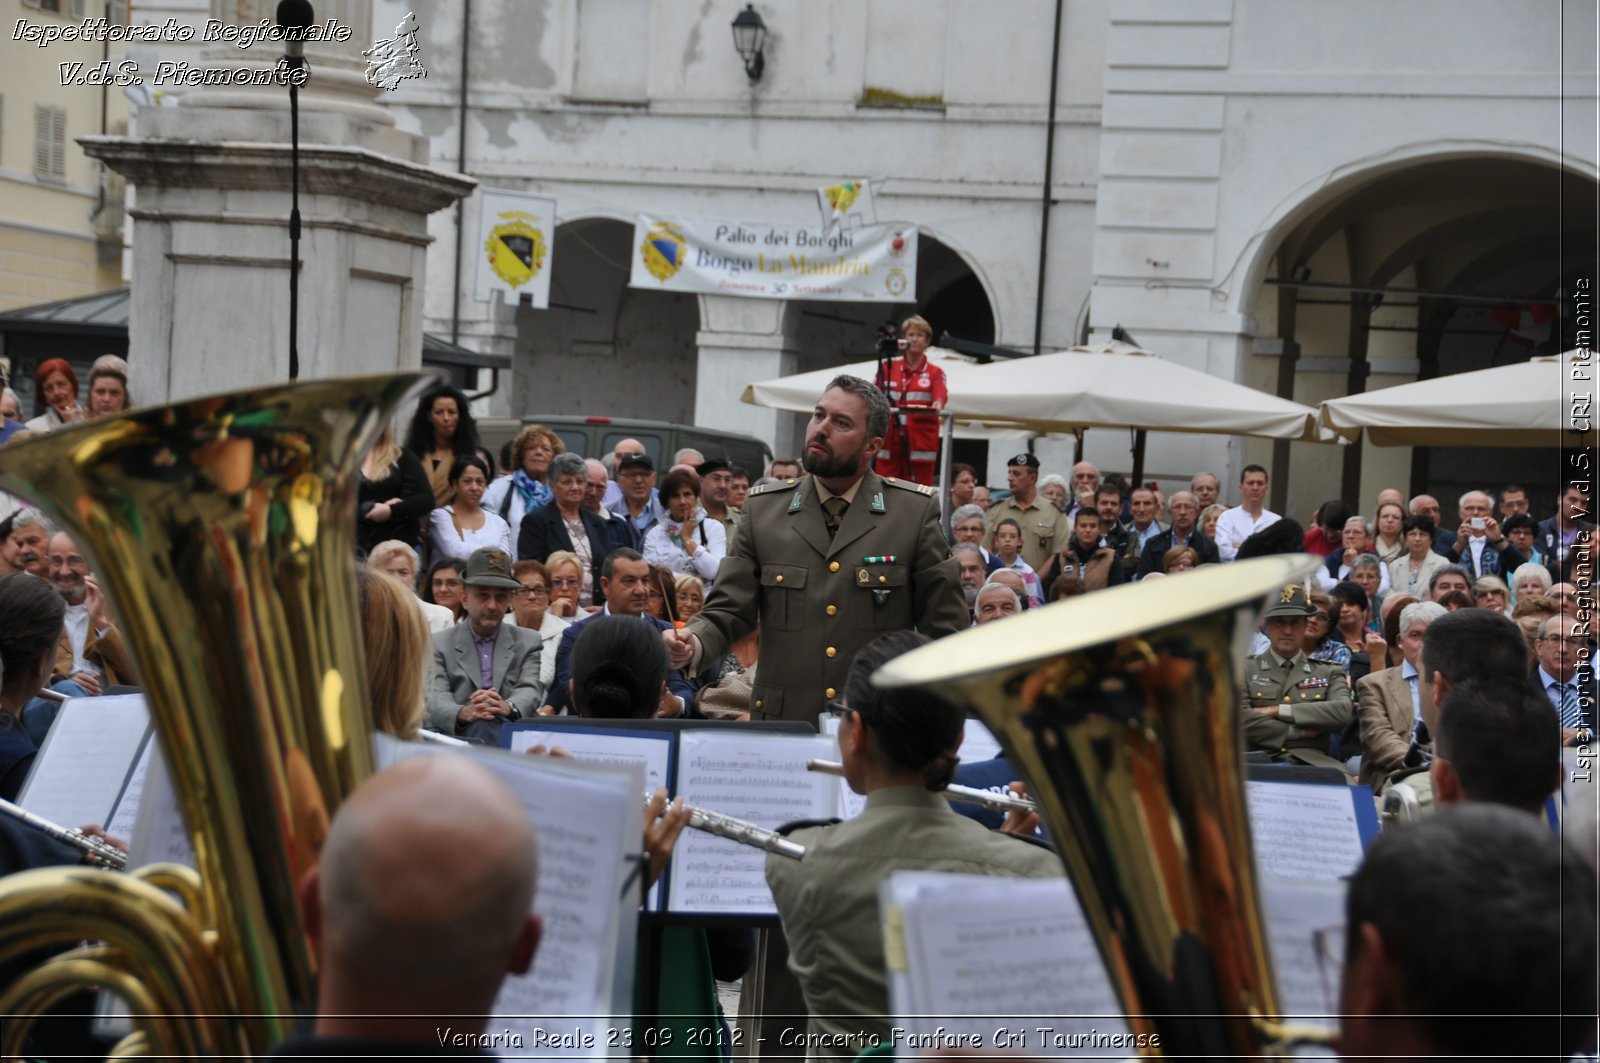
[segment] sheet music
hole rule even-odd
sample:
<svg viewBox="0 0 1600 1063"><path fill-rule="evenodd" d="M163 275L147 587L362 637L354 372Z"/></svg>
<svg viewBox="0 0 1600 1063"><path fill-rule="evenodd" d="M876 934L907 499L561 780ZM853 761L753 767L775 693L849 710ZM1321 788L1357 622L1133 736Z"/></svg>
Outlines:
<svg viewBox="0 0 1600 1063"><path fill-rule="evenodd" d="M140 803L150 763L159 742L153 732L147 739L105 826L107 834L126 840L132 839L136 826Z"/></svg>
<svg viewBox="0 0 1600 1063"><path fill-rule="evenodd" d="M130 837L129 868L135 868L154 863L171 862L194 868L198 864L188 836L180 803L158 742L150 742L151 751L144 776L135 827Z"/></svg>
<svg viewBox="0 0 1600 1063"><path fill-rule="evenodd" d="M496 1025L508 1027L541 1057L606 1055L608 1034L613 1027L611 989L623 913L636 910L638 887L635 881L624 894L623 883L632 871L623 854L638 851L643 828L642 769L624 771L547 757L531 757L480 746L462 750L385 740L399 749L381 754L384 763L419 755L470 756L492 770L518 794L538 834L540 867L534 909L543 919L543 936L530 973L506 978L495 1004Z"/></svg>
<svg viewBox="0 0 1600 1063"><path fill-rule="evenodd" d="M794 820L832 816L835 778L806 770L806 760L835 756L834 740L820 735L760 735L722 731L683 731L678 738L677 792L689 804L773 829ZM668 906L672 912L771 914L776 912L764 876L766 852L698 831L685 831L678 839L669 871Z"/></svg>
<svg viewBox="0 0 1600 1063"><path fill-rule="evenodd" d="M1354 872L1364 856L1363 839L1352 799L1367 794L1366 788L1331 785L1250 781L1246 787L1253 842L1258 869L1262 877L1280 877L1329 881L1346 877Z"/></svg>
<svg viewBox="0 0 1600 1063"><path fill-rule="evenodd" d="M974 763L1000 755L1003 751L999 742L983 722L975 717L967 717L964 726L964 738L959 751L961 763Z"/></svg>
<svg viewBox="0 0 1600 1063"><path fill-rule="evenodd" d="M104 826L112 817L113 810L151 729L149 713L142 694L73 698L62 704L16 803L35 814L69 828L90 824Z"/></svg>
<svg viewBox="0 0 1600 1063"><path fill-rule="evenodd" d="M1338 985L1324 983L1325 977L1338 978L1338 965L1319 965L1313 938L1319 929L1332 937L1327 943L1342 960L1344 941L1341 929L1345 921L1346 882L1338 881L1317 881L1295 878L1265 877L1261 884L1265 922L1285 1018L1330 1028L1337 1027L1337 1017L1331 1013L1337 1004Z"/></svg>
<svg viewBox="0 0 1600 1063"><path fill-rule="evenodd" d="M966 1038L965 1047L1020 1050L1023 1054L1050 1056L1084 1054L1073 1035L1127 1035L1128 1029L1073 891L1065 878L1036 879L898 870L886 879L880 894L886 922L899 918L906 972L891 987L896 1024L925 1037L942 1027L943 1047L955 1047L952 1037ZM894 949L892 925L886 931L891 953Z"/></svg>

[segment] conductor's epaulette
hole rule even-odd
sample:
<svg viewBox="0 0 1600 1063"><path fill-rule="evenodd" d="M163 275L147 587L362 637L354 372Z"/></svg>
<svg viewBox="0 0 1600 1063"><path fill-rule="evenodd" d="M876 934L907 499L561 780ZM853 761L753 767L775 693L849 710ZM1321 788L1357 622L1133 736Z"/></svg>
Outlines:
<svg viewBox="0 0 1600 1063"><path fill-rule="evenodd" d="M793 489L801 481L796 478L787 478L782 480L773 479L765 483L757 484L749 489L747 497Z"/></svg>
<svg viewBox="0 0 1600 1063"><path fill-rule="evenodd" d="M892 486L902 489L916 492L926 496L932 496L937 493L935 488L897 477L886 477L883 481Z"/></svg>

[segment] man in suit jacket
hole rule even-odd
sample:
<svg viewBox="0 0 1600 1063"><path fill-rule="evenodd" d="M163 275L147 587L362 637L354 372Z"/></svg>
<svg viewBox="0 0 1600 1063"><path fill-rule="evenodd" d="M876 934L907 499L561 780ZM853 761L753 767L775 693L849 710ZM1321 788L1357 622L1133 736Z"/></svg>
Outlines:
<svg viewBox="0 0 1600 1063"><path fill-rule="evenodd" d="M885 631L915 629L936 637L970 626L957 565L941 530L936 490L871 472L870 464L883 442L889 414L884 394L862 379L843 374L832 381L819 400L807 428L803 462L811 476L753 488L747 497L746 519L737 524L706 606L683 630L664 632L673 665L697 670L711 664L760 622L761 646L751 717L814 721L841 692L854 653Z"/></svg>
<svg viewBox="0 0 1600 1063"><path fill-rule="evenodd" d="M51 581L66 603L66 616L50 681L74 680L90 695L99 694L105 687L135 682L133 661L106 609L106 601L73 539L66 532L56 532L49 540L47 559Z"/></svg>
<svg viewBox="0 0 1600 1063"><path fill-rule="evenodd" d="M574 622L563 632L557 653L554 687L548 693L547 704L551 710L571 712L572 706L570 690L572 652L587 625L594 617L609 615L632 616L661 630L673 630L671 625L648 614L650 566L636 550L623 547L609 553L602 566L601 585L606 605L602 611ZM668 675L667 692L657 713L657 717L670 717L688 714L693 702L693 688L680 670L674 670Z"/></svg>
<svg viewBox="0 0 1600 1063"><path fill-rule="evenodd" d="M1175 547L1188 546L1196 551L1199 564L1220 563L1220 557L1216 544L1197 529L1196 523L1200 508L1196 497L1191 491L1179 490L1170 497L1168 505L1171 526L1148 540L1139 556L1135 578L1140 579L1152 572L1161 572L1165 553Z"/></svg>
<svg viewBox="0 0 1600 1063"><path fill-rule="evenodd" d="M512 596L523 588L512 572L512 558L497 548L479 548L468 559L465 576L467 621L433 635L434 663L427 700L428 726L437 731L497 745L504 723L535 714L545 693L540 678L542 641L537 633L502 623L511 608Z"/></svg>
<svg viewBox="0 0 1600 1063"><path fill-rule="evenodd" d="M1415 602L1401 610L1399 644L1404 660L1401 666L1373 672L1358 681L1356 691L1362 750L1360 781L1379 791L1392 772L1408 766L1405 762L1416 740L1418 722L1432 716L1432 689L1421 677L1421 653L1426 627L1447 611L1434 602Z"/></svg>

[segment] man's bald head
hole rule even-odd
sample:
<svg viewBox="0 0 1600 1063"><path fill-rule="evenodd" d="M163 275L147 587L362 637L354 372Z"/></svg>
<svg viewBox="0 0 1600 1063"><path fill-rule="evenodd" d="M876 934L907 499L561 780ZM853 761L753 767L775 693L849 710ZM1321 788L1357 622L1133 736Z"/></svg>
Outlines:
<svg viewBox="0 0 1600 1063"><path fill-rule="evenodd" d="M490 771L462 756L436 754L413 757L371 778L354 792L334 817L319 863L302 885L302 900L321 955L320 1015L369 1013L487 1015L505 974L526 972L538 943L539 922L530 912L537 880L538 854L533 829L515 793Z"/></svg>

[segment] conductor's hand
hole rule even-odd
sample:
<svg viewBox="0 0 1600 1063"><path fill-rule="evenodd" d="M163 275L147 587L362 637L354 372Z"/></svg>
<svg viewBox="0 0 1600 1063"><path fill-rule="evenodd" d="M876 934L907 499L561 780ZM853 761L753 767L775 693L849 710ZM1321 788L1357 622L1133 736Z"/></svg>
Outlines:
<svg viewBox="0 0 1600 1063"><path fill-rule="evenodd" d="M1028 836L1032 836L1039 826L1040 820L1038 811L1028 811L1016 810L1008 812L1000 828L1002 832ZM1027 798L1026 786L1020 781L1012 781L1008 787L1015 797Z"/></svg>
<svg viewBox="0 0 1600 1063"><path fill-rule="evenodd" d="M695 646L695 637L675 628L669 628L662 631L662 635L669 657L670 666L675 669L683 669L689 664L693 657Z"/></svg>
<svg viewBox="0 0 1600 1063"><path fill-rule="evenodd" d="M644 848L649 858L647 889L658 880L671 854L677 839L689 821L690 811L680 796L669 805L665 788L656 790L647 804L644 821Z"/></svg>

